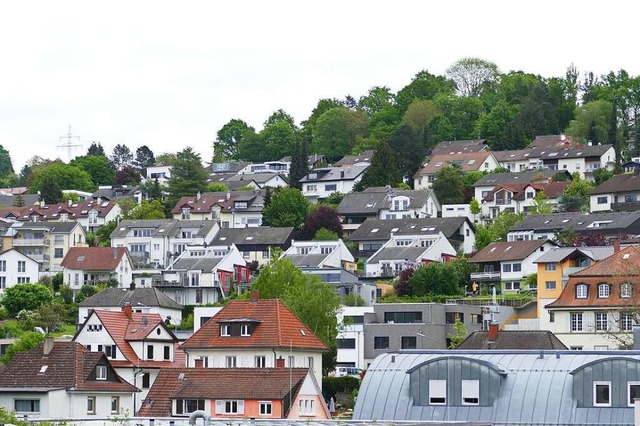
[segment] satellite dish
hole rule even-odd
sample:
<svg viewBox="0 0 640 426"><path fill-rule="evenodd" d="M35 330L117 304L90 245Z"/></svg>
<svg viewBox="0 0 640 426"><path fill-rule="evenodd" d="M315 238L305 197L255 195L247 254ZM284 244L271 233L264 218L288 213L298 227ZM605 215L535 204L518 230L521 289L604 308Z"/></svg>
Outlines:
<svg viewBox="0 0 640 426"><path fill-rule="evenodd" d="M148 318L145 316L143 316L142 319L142 324L143 328L147 326L148 324Z"/></svg>

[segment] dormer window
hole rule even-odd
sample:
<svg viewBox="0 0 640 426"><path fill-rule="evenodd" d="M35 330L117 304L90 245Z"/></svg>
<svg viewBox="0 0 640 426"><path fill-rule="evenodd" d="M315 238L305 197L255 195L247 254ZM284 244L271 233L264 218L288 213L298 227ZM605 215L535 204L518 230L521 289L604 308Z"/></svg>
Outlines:
<svg viewBox="0 0 640 426"><path fill-rule="evenodd" d="M587 284L578 284L576 287L576 298L579 299L586 299L588 295L588 288Z"/></svg>
<svg viewBox="0 0 640 426"><path fill-rule="evenodd" d="M429 405L446 405L447 401L446 400L447 383L446 380L429 380Z"/></svg>
<svg viewBox="0 0 640 426"><path fill-rule="evenodd" d="M605 283L598 285L598 298L608 298L610 294L610 285Z"/></svg>
<svg viewBox="0 0 640 426"><path fill-rule="evenodd" d="M190 218L190 214L191 210L189 207L185 207L181 209L181 219L185 220L189 220Z"/></svg>
<svg viewBox="0 0 640 426"><path fill-rule="evenodd" d="M607 381L595 381L593 384L593 396L594 406L599 407L611 407L611 382Z"/></svg>
<svg viewBox="0 0 640 426"><path fill-rule="evenodd" d="M231 326L228 324L222 324L220 327L220 335L223 336L231 336Z"/></svg>
<svg viewBox="0 0 640 426"><path fill-rule="evenodd" d="M96 368L96 380L106 380L107 378L107 366L103 365L98 365Z"/></svg>
<svg viewBox="0 0 640 426"><path fill-rule="evenodd" d="M251 334L251 330L250 325L246 324L242 324L240 328L240 332L241 336L250 336Z"/></svg>

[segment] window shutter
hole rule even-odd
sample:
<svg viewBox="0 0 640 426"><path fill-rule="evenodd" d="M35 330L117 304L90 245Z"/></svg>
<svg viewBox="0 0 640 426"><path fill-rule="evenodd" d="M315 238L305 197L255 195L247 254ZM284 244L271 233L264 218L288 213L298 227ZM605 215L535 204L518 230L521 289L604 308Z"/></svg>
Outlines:
<svg viewBox="0 0 640 426"><path fill-rule="evenodd" d="M222 400L216 400L215 411L216 414L224 414L224 401Z"/></svg>
<svg viewBox="0 0 640 426"><path fill-rule="evenodd" d="M238 400L238 414L244 414L244 400Z"/></svg>

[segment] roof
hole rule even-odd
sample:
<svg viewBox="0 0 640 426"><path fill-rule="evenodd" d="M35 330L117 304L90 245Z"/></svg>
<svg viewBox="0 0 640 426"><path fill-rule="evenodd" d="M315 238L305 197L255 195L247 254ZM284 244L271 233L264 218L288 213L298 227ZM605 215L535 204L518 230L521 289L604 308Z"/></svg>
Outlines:
<svg viewBox="0 0 640 426"><path fill-rule="evenodd" d="M462 152L464 153L446 154L436 154L431 157L428 163L427 163L416 173L417 175L434 174L446 167L455 164L460 165L462 172L477 171L482 169L487 158L494 154L491 152Z"/></svg>
<svg viewBox="0 0 640 426"><path fill-rule="evenodd" d="M182 309L182 306L156 288L136 288L132 290L115 288L106 288L100 292L84 300L77 305L81 307L93 307L97 308L106 307L117 307L124 306L127 302L134 306L141 304L150 307L159 307L175 309Z"/></svg>
<svg viewBox="0 0 640 426"><path fill-rule="evenodd" d="M233 176L226 179L225 184L228 182L245 181L253 181L259 184L264 184L278 176L286 182L288 182L288 178L283 174L278 172L266 171L261 171L256 173L250 173L238 175L237 174Z"/></svg>
<svg viewBox="0 0 640 426"><path fill-rule="evenodd" d="M567 181L565 182L533 183L499 184L494 187L483 199L482 201L493 201L496 193L502 190L507 190L513 194L512 199L518 201L522 201L526 200L527 188L532 188L537 192L535 193L542 192L550 200L556 199L563 194L565 190L571 183Z"/></svg>
<svg viewBox="0 0 640 426"><path fill-rule="evenodd" d="M323 351L328 349L313 333L282 301L275 299L261 299L256 301L242 300L233 300L216 315L214 321L209 321L180 346L185 350L193 349L252 348L302 348ZM249 318L261 321L251 336L220 336L220 322Z"/></svg>
<svg viewBox="0 0 640 426"><path fill-rule="evenodd" d="M71 247L67 252L61 264L65 268L81 270L106 271L111 271L116 269L122 260L128 253L127 247Z"/></svg>
<svg viewBox="0 0 640 426"><path fill-rule="evenodd" d="M139 415L147 417L170 417L172 413L172 399L230 399L253 400L282 400L289 395L290 390L295 395L307 376L309 369L301 368L190 368L161 369L145 400L141 405Z"/></svg>
<svg viewBox="0 0 640 426"><path fill-rule="evenodd" d="M264 196L267 190L258 189L256 190L249 190L205 193L200 196L189 196L181 198L172 209L172 214L177 214L181 212L183 208L190 208L192 213L210 213L213 206L218 206L223 213L236 211L235 202L242 198L242 201L249 202L247 207L239 210L248 212L262 211L264 204Z"/></svg>
<svg viewBox="0 0 640 426"><path fill-rule="evenodd" d="M235 244L236 246L249 245L286 245L292 237L294 227L275 227L261 226L259 227L231 228L222 228L216 235L211 244L213 245L222 244Z"/></svg>
<svg viewBox="0 0 640 426"><path fill-rule="evenodd" d="M375 155L375 150L366 150L358 155L347 155L332 164L335 167L340 167L350 165L354 165L360 163L371 163L374 153Z"/></svg>
<svg viewBox="0 0 640 426"><path fill-rule="evenodd" d="M364 221L349 237L349 241L363 241L378 240L385 241L389 239L391 234L398 235L409 235L432 234L440 232L447 238L451 238L457 235L460 228L466 221L472 229L473 226L467 217L451 217L447 218L428 218L406 219L395 219L383 220L370 218Z"/></svg>
<svg viewBox="0 0 640 426"><path fill-rule="evenodd" d="M429 250L429 247L392 246L382 248L366 261L368 263L376 263L381 261L402 260L407 260L413 262L422 260L421 258L422 254Z"/></svg>
<svg viewBox="0 0 640 426"><path fill-rule="evenodd" d="M571 136L563 135L539 135L529 144L529 148L540 147L550 147L563 146L566 142L573 143L573 139Z"/></svg>
<svg viewBox="0 0 640 426"><path fill-rule="evenodd" d="M541 147L531 148L529 158L537 158L543 160L558 160L568 158L579 158L600 157L613 147L613 145L606 144L602 145L584 146L583 145L563 147L563 146L551 148L547 147Z"/></svg>
<svg viewBox="0 0 640 426"><path fill-rule="evenodd" d="M511 161L528 161L531 153L531 149L523 149L519 150L513 150L495 151L493 152L498 162L503 163Z"/></svg>
<svg viewBox="0 0 640 426"><path fill-rule="evenodd" d="M613 254L614 250L614 246L591 246L589 247L556 247L545 253L535 260L534 263L558 263L563 261L574 254L580 254L587 257L592 260L601 260Z"/></svg>
<svg viewBox="0 0 640 426"><path fill-rule="evenodd" d="M624 277L625 276L635 276L640 275L640 248L636 246L629 246L607 257L570 276L573 277L580 277L603 276L607 277L614 276Z"/></svg>
<svg viewBox="0 0 640 426"><path fill-rule="evenodd" d="M44 355L44 343L29 351L17 353L4 370L0 378L0 388L40 388L44 390L61 389L132 393L138 391L135 387L128 383L112 371L113 380L91 380L90 375L98 363L109 366L109 362L102 352L90 352L79 343L71 341L54 341L52 350L48 355ZM41 373L43 366L47 366L45 371Z"/></svg>
<svg viewBox="0 0 640 426"><path fill-rule="evenodd" d="M490 244L475 254L475 255L468 260L473 263L488 262L495 262L515 260L521 260L526 258L537 250L548 241L544 240L528 240L526 241L500 242L495 242Z"/></svg>
<svg viewBox="0 0 640 426"><path fill-rule="evenodd" d="M437 144L432 150L432 155L443 154L450 154L460 152L478 152L490 149L485 139L477 139L475 140L467 140L447 141L443 141Z"/></svg>
<svg viewBox="0 0 640 426"><path fill-rule="evenodd" d="M539 170L510 173L509 172L503 173L492 173L484 176L473 185L474 187L493 186L501 184L528 183L534 182L539 180L546 181L550 181L553 176L558 173L562 173L562 171L546 170ZM568 172L565 173L569 176Z"/></svg>
<svg viewBox="0 0 640 426"><path fill-rule="evenodd" d="M382 209L389 209L394 197L404 196L409 198L409 203L408 208L420 208L426 205L428 199L432 196L433 192L429 189L419 190L407 190L383 187L370 187L361 192L352 192L345 195L336 209L336 213L340 215L354 214L371 215L376 215Z"/></svg>
<svg viewBox="0 0 640 426"><path fill-rule="evenodd" d="M355 165L343 167L331 167L314 169L302 178L299 182L324 182L333 181L354 180L360 176L369 166L369 164L364 164L362 165ZM310 176L315 174L317 178L311 180Z"/></svg>
<svg viewBox="0 0 640 426"><path fill-rule="evenodd" d="M70 219L87 218L90 211L96 211L98 216L102 218L106 217L117 204L117 202L105 200L99 202L96 200L89 200L81 203L66 202L49 205L26 205L22 207L8 207L0 209L0 217L5 217L15 216L17 220L26 221L30 221L32 216L36 215L42 220L59 220L61 214L66 213Z"/></svg>
<svg viewBox="0 0 640 426"><path fill-rule="evenodd" d="M191 220L165 219L146 219L142 220L125 220L121 221L111 234L111 238L124 238L134 229L155 229L154 236L161 237L180 237L182 229L189 229L192 233L192 237L206 237L215 226L217 222L210 220Z"/></svg>
<svg viewBox="0 0 640 426"><path fill-rule="evenodd" d="M629 173L625 174L615 175L589 192L590 195L608 194L615 193L626 193L640 191L640 175L633 173Z"/></svg>
<svg viewBox="0 0 640 426"><path fill-rule="evenodd" d="M353 420L399 421L406 420L415 423L422 421L449 422L469 422L473 424L514 425L624 425L634 425L634 407L579 407L574 391L580 382L594 376L578 375L580 368L594 362L609 362L607 366L614 365L619 375L624 367L635 368L640 359L640 351L538 351L492 350L479 351L465 350L445 351L405 351L398 353L385 353L377 357L369 367L361 385L353 412ZM454 381L453 385L460 389L460 377L464 372L463 368L474 367L475 371L493 376L492 390L496 393L492 404L487 406L455 406L419 404L411 396L413 392L419 392L419 397L428 391L421 385L429 379L423 375L434 370L419 367L435 363L443 363L444 372L437 378ZM482 376L480 394L489 390L488 377ZM592 386L585 385L584 394L593 394ZM455 371L454 377L450 379L445 371ZM414 380L420 380L419 390ZM623 383L619 383L619 389L626 387ZM609 380L625 380L614 377ZM411 374L412 369L420 369Z"/></svg>
<svg viewBox="0 0 640 426"><path fill-rule="evenodd" d="M586 214L578 212L566 213L558 213L543 215L528 215L521 221L508 230L511 232L520 231L559 231L571 229L577 232L597 232L609 234L623 232L640 221L640 211L634 211L630 212L607 212L592 214ZM608 223L606 227L598 226L597 228L594 224L601 224L604 222Z"/></svg>
<svg viewBox="0 0 640 426"><path fill-rule="evenodd" d="M214 271L216 267L220 262L223 258L223 256L218 256L216 257L182 257L177 259L171 266L170 270L185 270L189 271L198 270L206 272L210 272Z"/></svg>
<svg viewBox="0 0 640 426"><path fill-rule="evenodd" d="M500 330L497 334L495 341L489 342L488 335L489 331L476 331L470 334L456 349L460 350L479 349L484 349L499 350L503 349L540 350L549 350L558 349L565 350L569 349L551 331L543 330L520 330L516 331L506 330Z"/></svg>
<svg viewBox="0 0 640 426"><path fill-rule="evenodd" d="M300 267L319 267L327 258L331 254L294 254L290 253L285 255L286 259L290 260L295 266Z"/></svg>
<svg viewBox="0 0 640 426"><path fill-rule="evenodd" d="M35 194L18 194L14 195L4 194L0 193L0 207L12 207L15 205L18 195L20 195L25 205L32 205L38 203L39 199L39 195Z"/></svg>

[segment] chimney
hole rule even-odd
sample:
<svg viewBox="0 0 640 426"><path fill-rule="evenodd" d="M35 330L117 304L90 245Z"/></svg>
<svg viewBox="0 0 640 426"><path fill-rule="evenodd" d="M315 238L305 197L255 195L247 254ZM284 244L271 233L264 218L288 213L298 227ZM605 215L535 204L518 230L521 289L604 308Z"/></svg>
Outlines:
<svg viewBox="0 0 640 426"><path fill-rule="evenodd" d="M566 139L566 135L565 134L561 134L560 136L560 140L563 141L567 140Z"/></svg>
<svg viewBox="0 0 640 426"><path fill-rule="evenodd" d="M194 360L195 365L193 366L196 368L204 368L204 360L201 358L199 358Z"/></svg>
<svg viewBox="0 0 640 426"><path fill-rule="evenodd" d="M73 202L72 198L71 200L70 198L67 203L68 203L68 206L72 206Z"/></svg>
<svg viewBox="0 0 640 426"><path fill-rule="evenodd" d="M201 194L199 190L196 195L196 200L200 200L201 198Z"/></svg>
<svg viewBox="0 0 640 426"><path fill-rule="evenodd" d="M257 303L259 299L259 290L251 290L250 293L250 302L253 303Z"/></svg>
<svg viewBox="0 0 640 426"><path fill-rule="evenodd" d="M50 354L54 347L54 338L52 337L45 337L43 348L43 353L46 357Z"/></svg>
<svg viewBox="0 0 640 426"><path fill-rule="evenodd" d="M497 339L499 328L499 324L497 323L492 323L489 325L488 336L488 341L491 342L495 342Z"/></svg>
<svg viewBox="0 0 640 426"><path fill-rule="evenodd" d="M113 247L112 251L113 255L113 259L117 259L118 255L118 251L117 247Z"/></svg>
<svg viewBox="0 0 640 426"><path fill-rule="evenodd" d="M340 177L343 178L345 177L345 172L342 168L340 171Z"/></svg>
<svg viewBox="0 0 640 426"><path fill-rule="evenodd" d="M227 200L229 200L231 195L230 192L227 192L226 197Z"/></svg>
<svg viewBox="0 0 640 426"><path fill-rule="evenodd" d="M276 368L284 368L285 366L285 360L284 360L281 355L280 358L276 359Z"/></svg>
<svg viewBox="0 0 640 426"><path fill-rule="evenodd" d="M136 286L135 281L132 281L130 284L129 289L131 290L135 290Z"/></svg>
<svg viewBox="0 0 640 426"><path fill-rule="evenodd" d="M614 241L614 253L615 253L619 252L621 247L620 246L620 241L621 240L617 239L615 240Z"/></svg>
<svg viewBox="0 0 640 426"><path fill-rule="evenodd" d="M122 307L122 312L124 312L128 319L131 320L132 320L132 307L130 303L131 302L125 302L125 303Z"/></svg>

